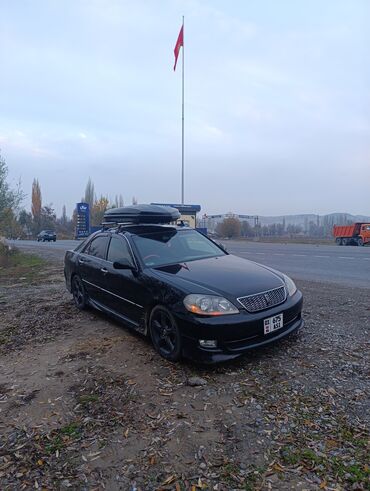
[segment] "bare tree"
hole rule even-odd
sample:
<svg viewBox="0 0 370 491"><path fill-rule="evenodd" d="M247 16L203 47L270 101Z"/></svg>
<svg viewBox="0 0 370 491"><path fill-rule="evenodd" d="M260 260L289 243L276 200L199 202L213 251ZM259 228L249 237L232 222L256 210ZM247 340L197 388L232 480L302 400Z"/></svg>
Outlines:
<svg viewBox="0 0 370 491"><path fill-rule="evenodd" d="M62 225L66 225L68 220L66 212L66 207L67 206L63 205L62 210L61 223Z"/></svg>
<svg viewBox="0 0 370 491"><path fill-rule="evenodd" d="M34 222L35 226L35 229L36 233L39 232L40 222L41 224L42 201L42 198L41 189L37 178L33 180L32 189L32 200L31 209Z"/></svg>
<svg viewBox="0 0 370 491"><path fill-rule="evenodd" d="M84 202L89 204L91 210L93 206L96 199L94 185L90 177L89 177L87 185L86 184L84 199L83 197Z"/></svg>
<svg viewBox="0 0 370 491"><path fill-rule="evenodd" d="M222 236L230 238L235 237L239 237L241 234L241 224L238 218L234 217L228 217L223 220L216 228L216 232Z"/></svg>
<svg viewBox="0 0 370 491"><path fill-rule="evenodd" d="M20 188L20 182L17 187L16 190L12 190L9 185L7 181L7 177L8 171L7 166L5 160L0 156L0 219L2 214L6 211L10 209L13 211L17 209L24 196Z"/></svg>

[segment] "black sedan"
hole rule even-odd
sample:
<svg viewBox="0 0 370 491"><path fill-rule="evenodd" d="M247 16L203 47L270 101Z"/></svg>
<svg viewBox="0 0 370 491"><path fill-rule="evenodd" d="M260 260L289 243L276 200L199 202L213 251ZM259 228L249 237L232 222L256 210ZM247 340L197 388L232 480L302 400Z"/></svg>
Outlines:
<svg viewBox="0 0 370 491"><path fill-rule="evenodd" d="M37 235L37 239L38 243L40 241L44 242L46 241L50 242L51 241L55 242L56 240L56 234L54 231L50 230L43 230Z"/></svg>
<svg viewBox="0 0 370 491"><path fill-rule="evenodd" d="M212 362L235 358L251 348L269 344L290 334L303 325L301 314L303 298L293 281L284 274L248 260L229 254L219 245L193 229L166 225L139 225L131 224L101 230L87 239L72 251L67 251L65 258L65 276L67 288L72 294L77 307L81 310L90 305L117 318L145 335L150 336L157 351L166 359L175 361L183 356L206 362Z"/></svg>

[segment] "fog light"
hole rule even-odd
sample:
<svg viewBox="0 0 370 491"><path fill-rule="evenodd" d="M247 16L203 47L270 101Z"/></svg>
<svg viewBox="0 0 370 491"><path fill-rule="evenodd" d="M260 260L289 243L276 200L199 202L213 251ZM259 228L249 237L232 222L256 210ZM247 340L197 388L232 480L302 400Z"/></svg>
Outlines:
<svg viewBox="0 0 370 491"><path fill-rule="evenodd" d="M208 348L216 348L217 346L217 341L215 340L199 340L199 343L201 347Z"/></svg>

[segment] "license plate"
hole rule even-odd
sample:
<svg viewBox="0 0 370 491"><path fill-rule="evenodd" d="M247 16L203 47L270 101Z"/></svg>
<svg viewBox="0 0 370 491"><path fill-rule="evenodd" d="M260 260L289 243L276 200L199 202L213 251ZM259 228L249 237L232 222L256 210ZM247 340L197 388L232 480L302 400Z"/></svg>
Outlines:
<svg viewBox="0 0 370 491"><path fill-rule="evenodd" d="M264 333L265 335L277 330L283 327L283 315L282 313L266 319L264 319Z"/></svg>

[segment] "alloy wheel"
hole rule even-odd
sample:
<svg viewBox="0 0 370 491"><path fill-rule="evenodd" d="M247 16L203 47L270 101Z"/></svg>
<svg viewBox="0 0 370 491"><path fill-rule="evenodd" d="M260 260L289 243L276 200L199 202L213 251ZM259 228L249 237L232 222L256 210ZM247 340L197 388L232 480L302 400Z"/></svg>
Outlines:
<svg viewBox="0 0 370 491"><path fill-rule="evenodd" d="M167 359L174 361L180 358L181 354L181 337L175 321L172 315L165 309L161 307L156 307L152 312L150 319L150 331L153 343L160 355Z"/></svg>
<svg viewBox="0 0 370 491"><path fill-rule="evenodd" d="M81 280L78 276L74 276L72 283L72 292L75 304L80 310L85 309L87 305L85 290L84 288Z"/></svg>

